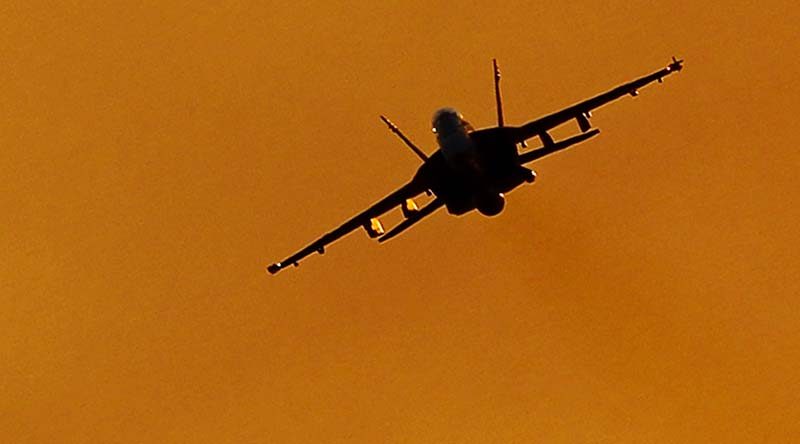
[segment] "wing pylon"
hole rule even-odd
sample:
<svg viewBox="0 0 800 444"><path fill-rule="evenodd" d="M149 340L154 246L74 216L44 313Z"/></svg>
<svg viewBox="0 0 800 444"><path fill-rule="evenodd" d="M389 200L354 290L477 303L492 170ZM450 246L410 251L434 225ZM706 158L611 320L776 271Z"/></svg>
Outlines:
<svg viewBox="0 0 800 444"><path fill-rule="evenodd" d="M410 227L425 217L431 214L436 210L445 204L444 200L436 198L416 213L414 213L409 217L405 219L377 240L382 243L396 236Z"/></svg>
<svg viewBox="0 0 800 444"><path fill-rule="evenodd" d="M596 128L590 131L576 135L558 142L553 142L551 138L551 143L545 143L543 147L519 155L519 160L520 164L528 163L548 155L567 148L578 143L582 142L599 134L600 130Z"/></svg>

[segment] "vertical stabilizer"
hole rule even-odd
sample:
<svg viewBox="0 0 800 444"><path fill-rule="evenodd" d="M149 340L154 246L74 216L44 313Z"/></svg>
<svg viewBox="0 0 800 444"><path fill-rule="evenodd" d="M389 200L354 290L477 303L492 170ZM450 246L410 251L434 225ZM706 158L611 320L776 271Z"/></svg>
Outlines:
<svg viewBox="0 0 800 444"><path fill-rule="evenodd" d="M399 137L420 159L424 162L428 160L428 156L400 131L398 127L387 118L381 114L380 118L388 127L391 131Z"/></svg>
<svg viewBox="0 0 800 444"><path fill-rule="evenodd" d="M503 127L504 123L502 101L500 90L500 72L497 63L496 59L493 59L494 77L494 85L496 104L497 113L498 127Z"/></svg>

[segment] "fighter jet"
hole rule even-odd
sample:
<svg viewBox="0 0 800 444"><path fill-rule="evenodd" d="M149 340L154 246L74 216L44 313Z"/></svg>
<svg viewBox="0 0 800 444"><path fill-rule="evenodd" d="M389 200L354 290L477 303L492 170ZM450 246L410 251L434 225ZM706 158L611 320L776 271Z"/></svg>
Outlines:
<svg viewBox="0 0 800 444"><path fill-rule="evenodd" d="M682 69L684 62L673 57L668 66L650 74L621 85L601 94L519 126L505 126L500 89L500 73L496 60L493 60L497 126L476 130L454 108L443 108L435 112L431 127L436 136L438 148L432 155L427 155L384 116L379 117L421 160L422 164L409 182L343 224L282 261L267 266L268 273L274 274L290 265L297 266L302 259L315 252L323 255L328 245L356 229L363 228L369 237L383 242L394 237L442 207L453 215L460 215L475 210L486 216L494 216L500 213L506 204L504 194L524 184L532 184L536 178L536 173L524 165L596 136L600 129L593 129L590 121L591 111L626 95L637 96L639 89L653 82L662 82L663 78ZM581 133L556 142L547 131L573 120ZM378 217L399 206L405 219L386 232ZM413 199L424 193L434 197L421 209ZM542 146L531 150L525 150L528 140L536 137Z"/></svg>

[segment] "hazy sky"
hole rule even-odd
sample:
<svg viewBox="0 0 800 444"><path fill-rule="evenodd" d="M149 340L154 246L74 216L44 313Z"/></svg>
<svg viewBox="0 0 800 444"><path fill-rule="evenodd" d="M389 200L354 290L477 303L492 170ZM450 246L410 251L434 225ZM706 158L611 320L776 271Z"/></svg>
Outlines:
<svg viewBox="0 0 800 444"><path fill-rule="evenodd" d="M797 7L787 2L390 2L375 4L228 2L11 2L0 6L0 242L0 441L10 443L249 442L558 443L795 442L800 433L800 248L797 170L800 165ZM410 179L420 162L377 119L385 113L428 153L436 149L429 118L440 106L455 106L478 128L494 124L491 57L501 62L507 123L522 123L666 65L673 54L687 59L684 71L594 113L600 137L534 164L540 179L509 194L505 213L495 218L437 214L383 246L356 232L295 268L270 277L264 270ZM578 130L570 123L555 134L562 137Z"/></svg>

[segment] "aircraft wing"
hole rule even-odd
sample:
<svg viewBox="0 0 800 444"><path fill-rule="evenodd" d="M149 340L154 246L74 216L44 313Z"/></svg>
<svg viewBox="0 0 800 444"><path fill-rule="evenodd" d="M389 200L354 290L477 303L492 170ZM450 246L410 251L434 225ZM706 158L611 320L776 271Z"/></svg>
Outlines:
<svg viewBox="0 0 800 444"><path fill-rule="evenodd" d="M639 89L655 81L661 82L663 78L682 69L684 62L673 57L673 61L666 67L658 71L634 80L591 98L551 114L517 127L509 128L513 141L518 143L538 135L547 146L553 140L547 135L547 131L573 119L577 121L583 133L588 131L591 127L588 121L591 111L626 95L637 96Z"/></svg>
<svg viewBox="0 0 800 444"><path fill-rule="evenodd" d="M353 217L334 230L324 235L296 253L281 261L270 265L267 269L272 275L289 265L298 265L300 260L315 252L323 254L326 246L356 229L370 225L371 219L379 216L398 206L402 205L405 200L417 196L427 189L417 181L413 180L408 183L359 214Z"/></svg>

